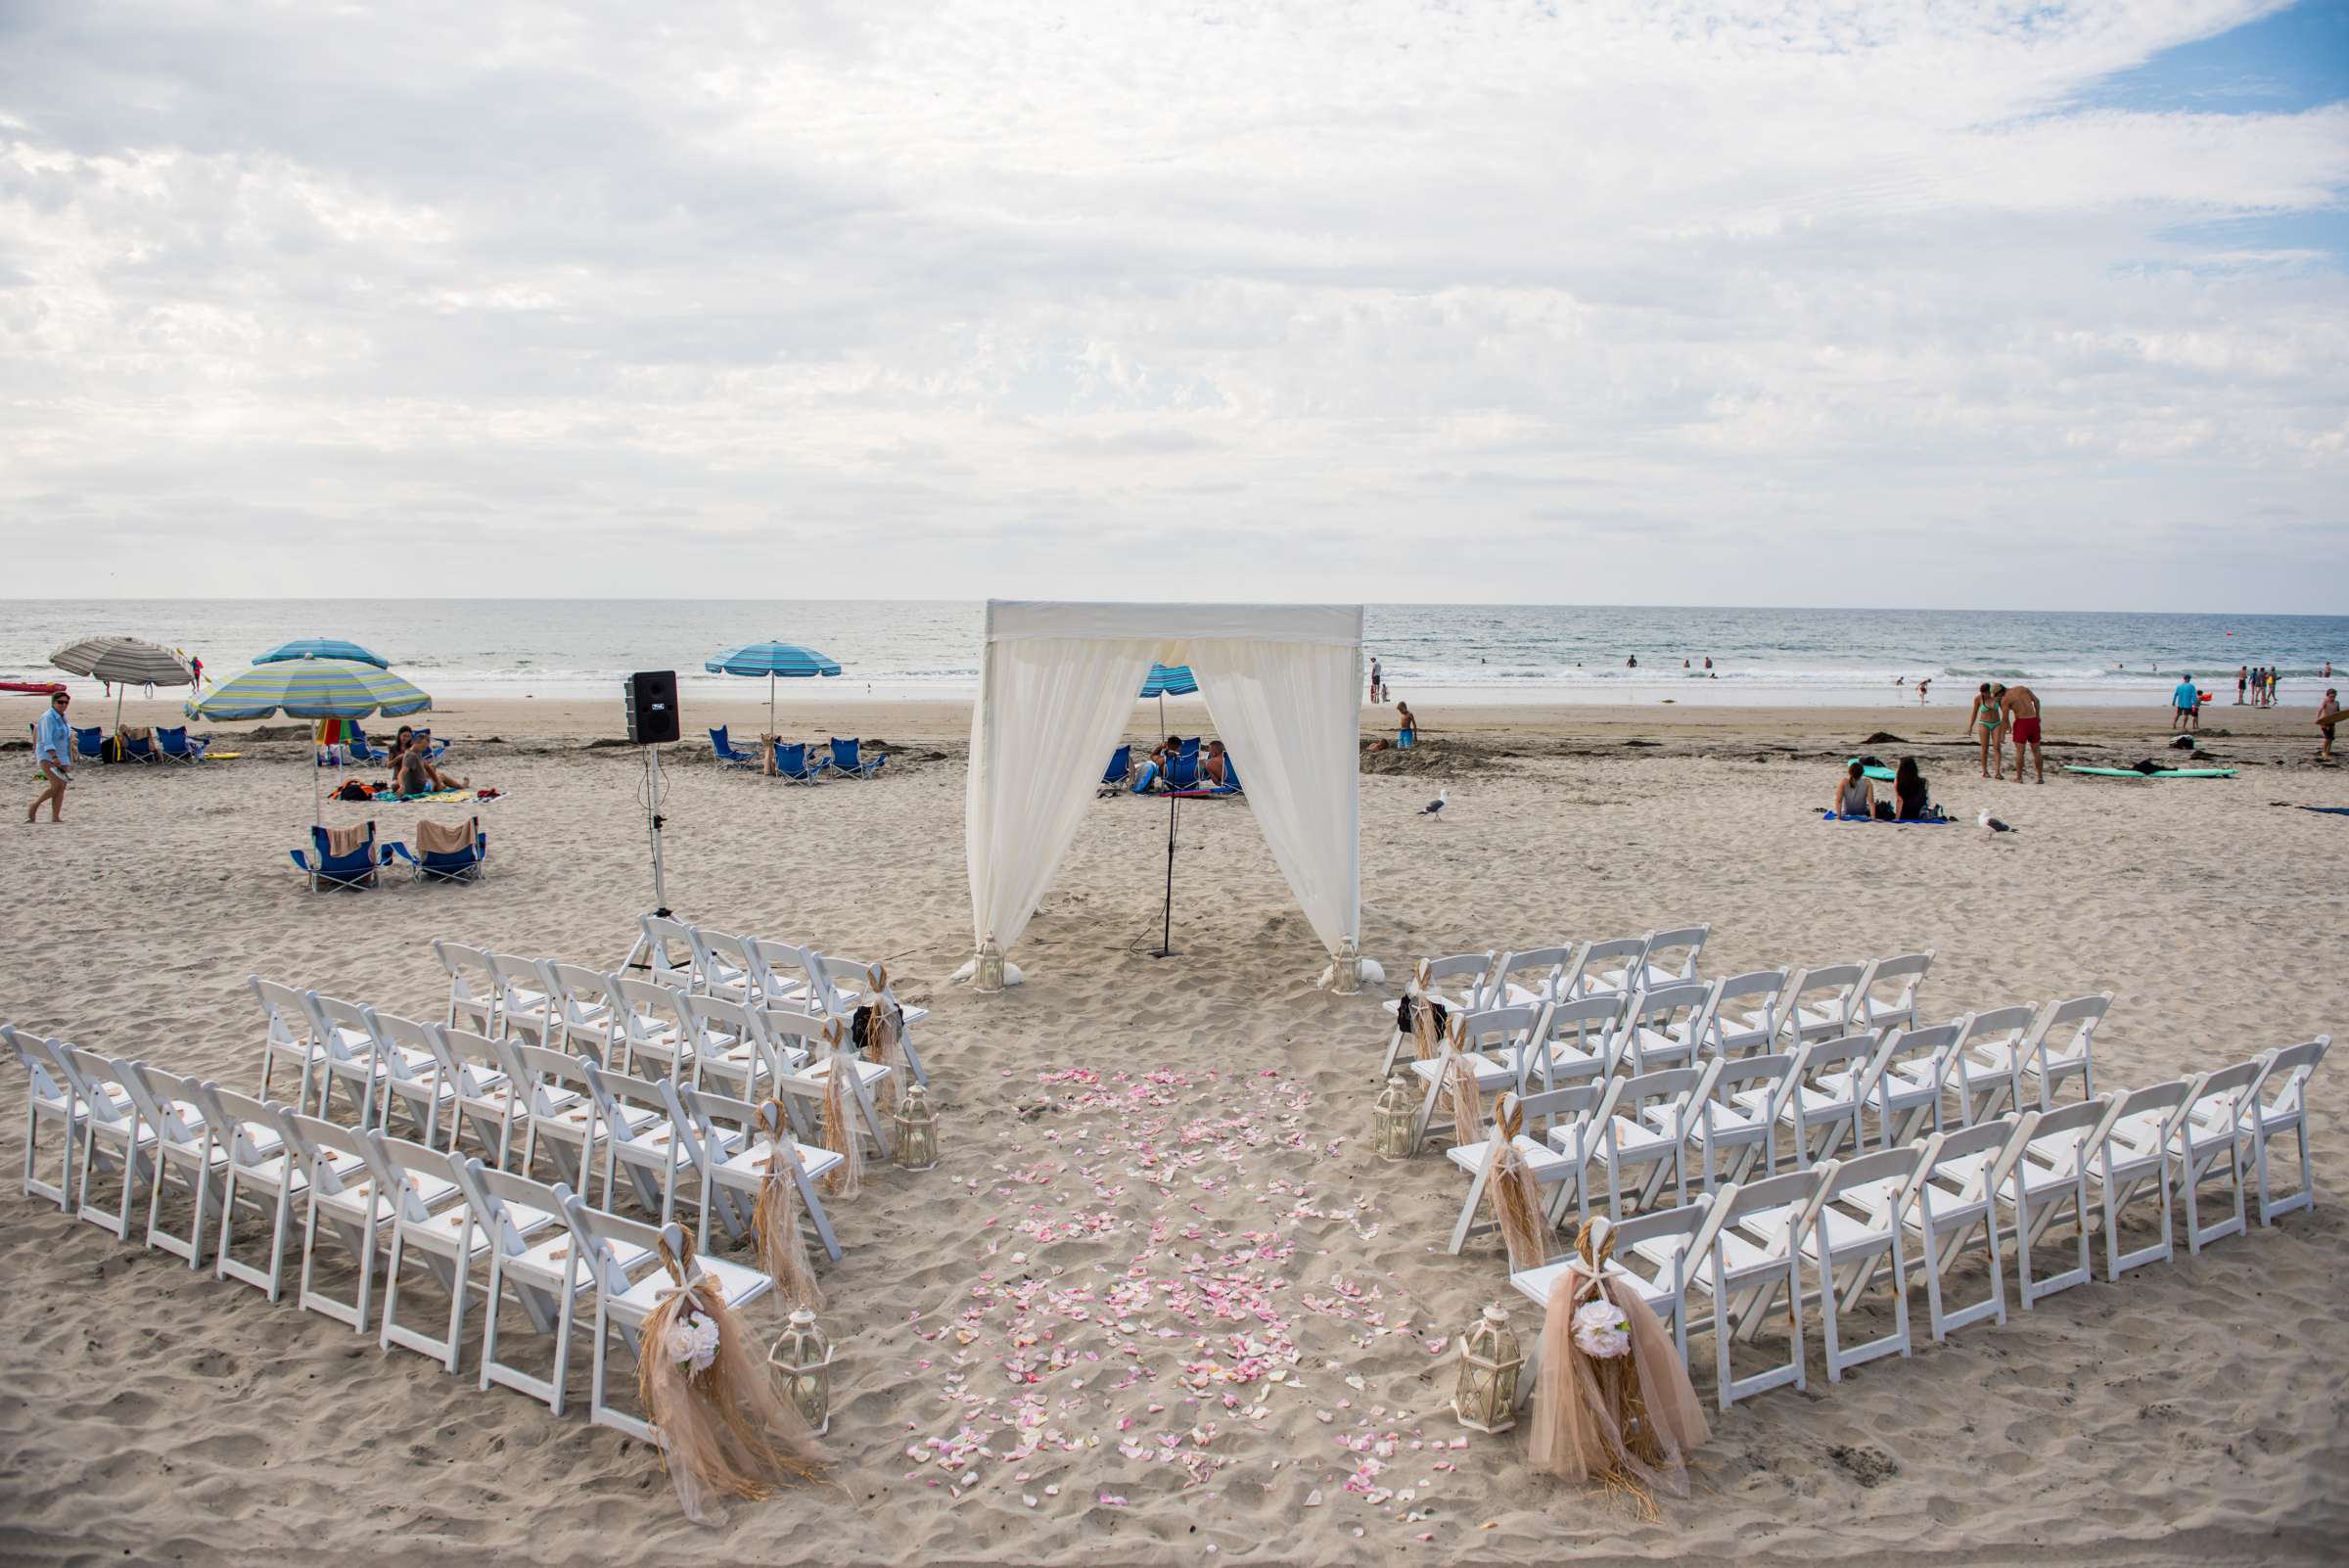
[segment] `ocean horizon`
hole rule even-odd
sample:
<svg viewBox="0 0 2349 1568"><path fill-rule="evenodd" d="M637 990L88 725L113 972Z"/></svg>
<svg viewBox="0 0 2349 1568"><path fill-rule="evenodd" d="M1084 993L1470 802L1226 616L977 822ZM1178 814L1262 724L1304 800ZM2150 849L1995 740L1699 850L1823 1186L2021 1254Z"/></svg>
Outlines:
<svg viewBox="0 0 2349 1568"><path fill-rule="evenodd" d="M2217 693L2242 665L2277 667L2284 702L2316 700L2324 668L2349 662L2349 617L1760 607L1367 604L1364 654L1378 657L1393 692L1456 702L1836 706L1912 700L1919 679L1950 695L1982 679L2029 683L2051 701L2158 705L2183 672ZM140 636L201 656L208 678L226 677L267 648L294 637L336 636L361 642L440 699L607 696L630 669L676 669L687 693L741 698L749 683L702 671L703 661L728 645L774 636L817 647L844 665L843 677L788 683L792 698L966 697L976 692L983 602L617 599L121 599L0 601L0 679L45 679L50 651L74 637L107 632Z"/></svg>

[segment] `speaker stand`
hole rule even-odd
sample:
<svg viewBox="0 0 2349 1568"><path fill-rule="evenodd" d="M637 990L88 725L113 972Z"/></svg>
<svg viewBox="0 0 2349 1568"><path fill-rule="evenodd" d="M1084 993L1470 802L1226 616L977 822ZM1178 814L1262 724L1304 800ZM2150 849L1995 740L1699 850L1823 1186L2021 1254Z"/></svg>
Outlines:
<svg viewBox="0 0 2349 1568"><path fill-rule="evenodd" d="M645 763L644 797L652 867L655 907L650 913L656 918L670 919L673 913L667 903L662 831L666 820L660 810L662 788L657 746L645 746ZM650 969L651 940L640 919L637 936L622 965L623 972Z"/></svg>
<svg viewBox="0 0 2349 1568"><path fill-rule="evenodd" d="M1182 955L1171 946L1171 914L1173 878L1174 865L1176 826L1180 796L1171 794L1169 798L1170 807L1165 899L1162 916L1162 943L1160 948L1151 950L1148 955L1157 958L1169 958Z"/></svg>

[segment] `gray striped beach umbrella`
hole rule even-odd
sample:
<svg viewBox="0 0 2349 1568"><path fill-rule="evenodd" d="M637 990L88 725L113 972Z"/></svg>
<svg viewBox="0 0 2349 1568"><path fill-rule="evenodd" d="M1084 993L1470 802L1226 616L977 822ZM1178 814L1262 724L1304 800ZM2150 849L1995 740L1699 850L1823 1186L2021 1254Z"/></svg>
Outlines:
<svg viewBox="0 0 2349 1568"><path fill-rule="evenodd" d="M70 673L101 679L116 686L117 706L115 728L119 731L123 690L130 684L153 686L194 685L195 677L189 662L175 651L145 640L123 636L101 636L78 639L53 652L50 664Z"/></svg>

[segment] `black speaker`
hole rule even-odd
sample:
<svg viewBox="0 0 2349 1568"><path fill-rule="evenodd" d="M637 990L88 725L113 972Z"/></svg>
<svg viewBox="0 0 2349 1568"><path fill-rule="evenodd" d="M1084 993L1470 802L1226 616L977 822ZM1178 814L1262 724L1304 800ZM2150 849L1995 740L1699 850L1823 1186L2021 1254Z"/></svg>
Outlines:
<svg viewBox="0 0 2349 1568"><path fill-rule="evenodd" d="M628 741L639 745L654 745L677 742L680 736L676 675L673 670L635 671L623 682Z"/></svg>

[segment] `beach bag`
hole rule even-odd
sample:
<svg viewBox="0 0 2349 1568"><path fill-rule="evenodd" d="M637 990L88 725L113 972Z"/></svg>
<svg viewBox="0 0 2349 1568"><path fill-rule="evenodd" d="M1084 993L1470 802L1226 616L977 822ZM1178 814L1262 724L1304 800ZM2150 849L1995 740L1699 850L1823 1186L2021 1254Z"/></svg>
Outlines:
<svg viewBox="0 0 2349 1568"><path fill-rule="evenodd" d="M1891 821L1896 819L1896 814L1893 807L1890 803L1883 801L1876 801L1873 807L1873 814L1875 819L1881 821Z"/></svg>

